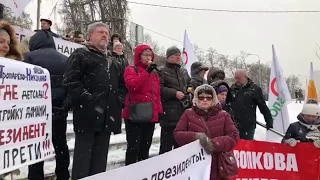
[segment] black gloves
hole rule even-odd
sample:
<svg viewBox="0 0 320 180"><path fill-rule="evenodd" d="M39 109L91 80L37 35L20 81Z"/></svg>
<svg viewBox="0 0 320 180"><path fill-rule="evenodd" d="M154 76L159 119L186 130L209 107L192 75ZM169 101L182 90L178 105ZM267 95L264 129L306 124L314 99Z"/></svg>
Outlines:
<svg viewBox="0 0 320 180"><path fill-rule="evenodd" d="M152 63L147 67L146 71L149 73L150 73L155 69L157 68L157 64Z"/></svg>
<svg viewBox="0 0 320 180"><path fill-rule="evenodd" d="M267 123L266 126L267 130L271 129L272 127L273 129L273 122L271 123Z"/></svg>

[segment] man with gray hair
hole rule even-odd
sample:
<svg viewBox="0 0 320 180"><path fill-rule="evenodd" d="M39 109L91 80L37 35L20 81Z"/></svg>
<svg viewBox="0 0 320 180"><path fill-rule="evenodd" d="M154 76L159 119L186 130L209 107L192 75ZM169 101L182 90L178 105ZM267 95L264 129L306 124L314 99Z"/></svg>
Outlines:
<svg viewBox="0 0 320 180"><path fill-rule="evenodd" d="M124 82L123 77L123 73L121 73L121 65L111 56L107 53L107 49L109 33L108 26L103 23L97 22L89 25L87 31L89 40L83 48L76 49L70 56L68 60L68 65L64 77L63 84L67 87L72 99L73 116L73 120L75 136L75 143L72 176L73 180L79 179L106 171L107 158L111 131L115 134L121 133L121 106L118 97L118 88L120 82Z"/></svg>
<svg viewBox="0 0 320 180"><path fill-rule="evenodd" d="M265 101L263 96L262 89L251 80L248 76L248 71L244 69L238 69L235 73L235 83L231 86L230 90L232 95L232 99L231 106L233 110L234 120L237 127L240 132L240 139L253 140L254 138L255 131L256 125L256 111L257 105L264 118L266 123L267 129L273 128L273 120L269 109Z"/></svg>

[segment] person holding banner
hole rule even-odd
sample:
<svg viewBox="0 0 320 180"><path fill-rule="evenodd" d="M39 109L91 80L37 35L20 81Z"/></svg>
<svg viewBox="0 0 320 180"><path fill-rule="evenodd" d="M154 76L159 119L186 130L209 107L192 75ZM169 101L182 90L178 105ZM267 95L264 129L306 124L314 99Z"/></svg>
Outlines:
<svg viewBox="0 0 320 180"><path fill-rule="evenodd" d="M233 111L233 119L236 125L240 132L240 138L247 140L253 140L255 132L256 126L256 112L257 106L263 115L266 122L266 126L267 130L273 127L273 120L269 109L265 101L261 87L254 83L248 76L248 71L245 69L237 69L235 73L235 82L230 88L231 93L232 97L231 107Z"/></svg>
<svg viewBox="0 0 320 180"><path fill-rule="evenodd" d="M222 110L221 106L218 101L216 93L212 86L208 85L202 85L195 89L193 101L195 105L191 109L187 109L182 116L179 121L174 131L174 137L179 145L184 145L192 142L199 139L201 144L207 153L212 155L211 171L210 180L220 180L224 179L219 172L219 168L222 164L218 164L218 159L221 153L230 152L237 144L239 137L239 133L232 120L229 114ZM236 167L236 162L234 158L234 167Z"/></svg>
<svg viewBox="0 0 320 180"><path fill-rule="evenodd" d="M6 21L0 21L0 57L5 57L11 59L22 61L23 58L19 48L19 43L17 39L15 31L12 25Z"/></svg>
<svg viewBox="0 0 320 180"><path fill-rule="evenodd" d="M109 34L109 30L106 24L99 22L95 22L88 26L88 41L84 47L76 49L70 56L68 60L68 64L64 76L63 84L68 87L68 91L72 98L73 120L75 135L75 143L72 174L72 179L75 180L103 172L106 170L108 151L111 133L116 134L121 133L121 105L118 98L118 93L119 83L123 81L121 75L121 65L111 56L107 53L107 49Z"/></svg>
<svg viewBox="0 0 320 180"><path fill-rule="evenodd" d="M22 61L22 55L19 49L19 44L16 37L16 34L13 27L6 21L2 21L0 16L0 56L1 57L5 57L10 59ZM6 176L11 173L14 174L20 174L20 170L18 169L11 172L4 174L0 175L0 179L4 178ZM0 12L1 10L0 15L1 16L3 12L3 8L4 8L3 4L0 4Z"/></svg>
<svg viewBox="0 0 320 180"><path fill-rule="evenodd" d="M50 84L52 95L52 141L54 148L56 156L56 166L55 173L58 180L69 179L70 175L68 169L70 161L69 152L67 144L66 134L67 126L67 120L68 112L71 107L71 103L68 97L68 93L66 88L61 85L66 66L68 57L56 51L53 37L50 32L41 30L36 32L31 38L29 42L29 48L30 52L25 54L24 62L35 65L40 66L47 69L50 73L50 78L51 84ZM28 179L33 180L44 179L44 169L43 171L44 162L40 162L29 166L28 171Z"/></svg>
<svg viewBox="0 0 320 180"><path fill-rule="evenodd" d="M318 104L310 103L308 103L303 106L301 113L297 116L298 122L293 122L295 123L290 124L282 141L282 143L288 144L292 147L296 146L298 142L312 142L316 148L320 148L320 108Z"/></svg>

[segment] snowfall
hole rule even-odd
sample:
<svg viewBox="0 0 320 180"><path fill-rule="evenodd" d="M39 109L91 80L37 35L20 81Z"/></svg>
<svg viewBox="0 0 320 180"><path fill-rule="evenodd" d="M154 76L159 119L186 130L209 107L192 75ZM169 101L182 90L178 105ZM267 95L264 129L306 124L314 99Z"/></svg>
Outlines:
<svg viewBox="0 0 320 180"><path fill-rule="evenodd" d="M107 170L120 167L124 165L125 154L126 148L126 136L124 127L124 123L122 129L122 134L114 135L111 136L110 145L108 156L108 165ZM68 117L67 134L68 145L70 153L70 164L69 168L71 171L73 159L72 154L73 156L74 142L74 137L72 121L72 113L70 113ZM150 156L154 156L158 155L160 143L160 137L161 127L157 124L154 133L153 141L152 145L150 149ZM297 116L301 111L303 103L296 103L293 101L287 106L291 123L297 121ZM44 169L46 175L53 175L55 168L55 163L54 159L50 159L45 162ZM265 141L266 137L266 130L258 125L255 134L255 140ZM27 166L20 169L21 172L20 175L14 175L14 179L26 179L28 170ZM262 123L265 123L263 116L257 107L257 120ZM10 177L5 177L8 178Z"/></svg>

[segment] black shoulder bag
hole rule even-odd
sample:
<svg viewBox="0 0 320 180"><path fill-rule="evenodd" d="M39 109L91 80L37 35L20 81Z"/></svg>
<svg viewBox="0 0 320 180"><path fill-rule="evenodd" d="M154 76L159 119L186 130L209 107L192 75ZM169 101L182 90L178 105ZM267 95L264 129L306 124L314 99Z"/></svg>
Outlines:
<svg viewBox="0 0 320 180"><path fill-rule="evenodd" d="M128 95L130 106L130 120L132 120L132 122L139 123L150 123L153 118L154 113L153 112L153 103L152 103L154 92L154 85L152 82L152 91L151 102L145 102L133 104L132 105L129 93ZM137 74L138 74L138 70L136 66L133 66Z"/></svg>

